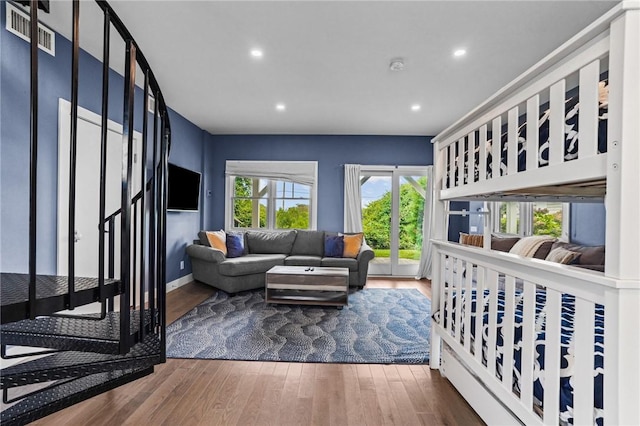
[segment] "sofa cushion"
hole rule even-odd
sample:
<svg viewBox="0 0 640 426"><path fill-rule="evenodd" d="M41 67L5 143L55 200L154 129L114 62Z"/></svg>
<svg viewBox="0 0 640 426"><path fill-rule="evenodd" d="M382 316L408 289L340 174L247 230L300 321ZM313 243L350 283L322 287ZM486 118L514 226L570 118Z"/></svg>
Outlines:
<svg viewBox="0 0 640 426"><path fill-rule="evenodd" d="M344 247L344 243L343 236L325 235L324 248L324 257L337 257L341 258L343 255Z"/></svg>
<svg viewBox="0 0 640 426"><path fill-rule="evenodd" d="M297 230L295 240L291 252L292 255L305 255L318 256L322 257L324 253L324 231Z"/></svg>
<svg viewBox="0 0 640 426"><path fill-rule="evenodd" d="M364 234L362 233L356 233L352 234L344 234L343 237L344 244L343 253L343 257L353 258L357 258L361 248L363 242Z"/></svg>
<svg viewBox="0 0 640 426"><path fill-rule="evenodd" d="M459 234L459 244L474 246L479 247L483 247L484 237L483 239L483 234L469 234L461 232Z"/></svg>
<svg viewBox="0 0 640 426"><path fill-rule="evenodd" d="M243 233L230 233L232 232L226 234L227 257L230 258L240 257L244 255L244 237Z"/></svg>
<svg viewBox="0 0 640 426"><path fill-rule="evenodd" d="M267 272L272 267L278 265L283 265L286 256L283 254L249 254L244 256L235 258L230 258L219 264L219 273L228 276L240 276Z"/></svg>
<svg viewBox="0 0 640 426"><path fill-rule="evenodd" d="M286 255L290 254L296 235L295 231L276 232L247 231L246 235L248 247L248 252L252 254L282 254Z"/></svg>
<svg viewBox="0 0 640 426"><path fill-rule="evenodd" d="M348 268L351 272L358 271L358 263L356 259L350 258L323 257L321 261L321 267L339 267Z"/></svg>
<svg viewBox="0 0 640 426"><path fill-rule="evenodd" d="M601 270L596 266L602 266L602 271L605 263L605 245L597 246L586 246L563 242L557 242L553 244L552 248L556 248L561 247L568 250L580 253L580 256L577 260L577 265L588 265L593 267L588 269Z"/></svg>
<svg viewBox="0 0 640 426"><path fill-rule="evenodd" d="M580 253L572 251L566 249L561 247L558 247L552 250L551 250L545 260L558 263L565 264L570 264L580 256Z"/></svg>
<svg viewBox="0 0 640 426"><path fill-rule="evenodd" d="M205 246L210 247L208 239L206 233L206 231L202 230L198 232L198 236L200 243L201 244Z"/></svg>
<svg viewBox="0 0 640 426"><path fill-rule="evenodd" d="M520 237L504 237L496 235L492 235L491 242L491 249L499 251L508 252L520 239Z"/></svg>
<svg viewBox="0 0 640 426"><path fill-rule="evenodd" d="M552 249L552 245L557 240L553 240L545 241L545 242L541 244L537 251L534 253L533 258L540 259L546 259Z"/></svg>
<svg viewBox="0 0 640 426"><path fill-rule="evenodd" d="M293 255L292 255L285 258L284 264L288 266L321 266L322 257L320 256Z"/></svg>
<svg viewBox="0 0 640 426"><path fill-rule="evenodd" d="M211 248L221 251L226 257L227 253L226 238L226 234L224 230L220 230L218 231L207 231L206 234L209 244Z"/></svg>

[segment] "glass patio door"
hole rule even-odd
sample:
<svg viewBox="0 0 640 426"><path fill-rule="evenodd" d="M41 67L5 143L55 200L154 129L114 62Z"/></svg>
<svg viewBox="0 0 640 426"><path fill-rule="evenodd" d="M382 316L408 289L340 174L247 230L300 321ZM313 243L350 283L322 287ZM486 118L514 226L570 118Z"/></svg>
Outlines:
<svg viewBox="0 0 640 426"><path fill-rule="evenodd" d="M426 195L426 169L417 167L374 166L376 167L361 166L362 215L363 229L366 240L375 252L375 257L369 267L369 273L373 275L414 276L417 272L421 254L423 227L424 204Z"/></svg>

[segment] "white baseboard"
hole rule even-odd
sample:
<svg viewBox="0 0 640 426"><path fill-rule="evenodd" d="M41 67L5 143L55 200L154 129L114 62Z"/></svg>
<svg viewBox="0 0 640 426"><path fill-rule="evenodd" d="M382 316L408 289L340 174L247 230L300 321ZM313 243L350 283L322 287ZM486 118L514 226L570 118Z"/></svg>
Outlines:
<svg viewBox="0 0 640 426"><path fill-rule="evenodd" d="M170 282L166 284L166 291L167 293L187 284L193 281L193 277L192 273L187 275Z"/></svg>

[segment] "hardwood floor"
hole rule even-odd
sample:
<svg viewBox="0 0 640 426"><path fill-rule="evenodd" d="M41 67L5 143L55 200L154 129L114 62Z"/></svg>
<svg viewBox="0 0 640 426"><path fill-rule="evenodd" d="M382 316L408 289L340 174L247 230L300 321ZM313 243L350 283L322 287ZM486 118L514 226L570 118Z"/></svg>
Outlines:
<svg viewBox="0 0 640 426"><path fill-rule="evenodd" d="M35 425L119 425L123 424L204 425L482 425L482 421L449 383L426 365L396 365L332 364L168 359L166 363L156 367L154 374L100 395L37 421ZM194 282L169 293L167 297L167 318L172 322L215 292L210 286ZM369 278L367 288L416 288L430 297L430 283L426 281Z"/></svg>

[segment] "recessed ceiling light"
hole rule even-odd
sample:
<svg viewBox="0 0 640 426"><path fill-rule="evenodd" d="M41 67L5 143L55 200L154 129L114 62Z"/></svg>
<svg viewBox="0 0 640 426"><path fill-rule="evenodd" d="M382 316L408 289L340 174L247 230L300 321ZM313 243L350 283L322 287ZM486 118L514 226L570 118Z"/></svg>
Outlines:
<svg viewBox="0 0 640 426"><path fill-rule="evenodd" d="M286 109L286 105L283 103L279 103L274 107L279 111L285 111Z"/></svg>
<svg viewBox="0 0 640 426"><path fill-rule="evenodd" d="M252 49L250 52L251 56L255 58L262 58L263 56L263 51L259 49Z"/></svg>
<svg viewBox="0 0 640 426"><path fill-rule="evenodd" d="M464 49L458 49L454 51L453 54L456 57L461 57L465 55L466 54L466 50Z"/></svg>
<svg viewBox="0 0 640 426"><path fill-rule="evenodd" d="M421 109L421 105L417 104L413 104L411 107L411 110L415 112L419 111Z"/></svg>

